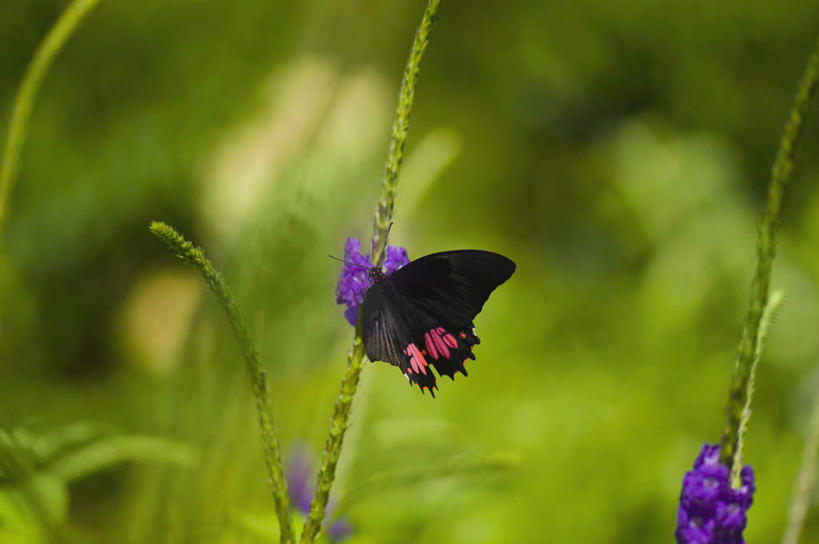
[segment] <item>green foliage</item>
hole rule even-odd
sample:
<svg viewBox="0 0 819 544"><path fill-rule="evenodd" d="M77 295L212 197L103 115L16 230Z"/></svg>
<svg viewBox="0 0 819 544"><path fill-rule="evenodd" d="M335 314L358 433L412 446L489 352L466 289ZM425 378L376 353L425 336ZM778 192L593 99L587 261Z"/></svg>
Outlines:
<svg viewBox="0 0 819 544"><path fill-rule="evenodd" d="M815 38L818 3L796 0L785 11L765 2L640 2L476 2L441 10L417 90L390 236L416 256L461 246L494 249L515 258L519 271L491 300L476 322L482 341L468 379L443 382L436 400L413 392L390 365L374 364L362 372L330 499L355 527L354 543L395 542L519 543L549 539L576 544L668 542L683 474L700 444L722 425L724 398L753 264L749 253L773 155L797 78ZM252 334L277 407L283 458L297 440L319 451L327 435L328 404L337 394L351 332L333 298L338 254L347 235L364 239L384 168L384 137L391 129L397 75L424 2L244 2L241 8L216 0L130 1L102 2L61 51L37 96L6 212L0 266L0 419L16 430L33 416L50 422L49 437L73 421L95 420L138 437L162 436L200 452L196 471L164 463L124 463L64 485L46 479L26 496L0 493L0 511L10 542L49 541L43 513L29 498L43 495L54 513L69 504L58 537L84 543L269 542L279 533L246 384L235 363L242 354L220 308L192 272L144 231L151 218L161 217L203 245L224 274ZM819 216L817 124L807 125L799 164L792 174L770 287L786 294L757 371L752 423L742 454L755 467L759 488L746 537L750 543L779 540L812 406L819 347ZM0 20L0 123L8 128L18 87L32 55L68 3L11 0ZM812 543L819 534L819 509L807 502L802 539Z"/></svg>
<svg viewBox="0 0 819 544"><path fill-rule="evenodd" d="M76 423L64 427L48 430L24 427L11 429L0 428L0 539L4 542L44 542L53 539L67 522L69 508L70 484L127 462L140 463L162 463L188 469L197 468L199 461L199 452L190 446L171 440L153 437L121 435L104 426L88 423Z"/></svg>

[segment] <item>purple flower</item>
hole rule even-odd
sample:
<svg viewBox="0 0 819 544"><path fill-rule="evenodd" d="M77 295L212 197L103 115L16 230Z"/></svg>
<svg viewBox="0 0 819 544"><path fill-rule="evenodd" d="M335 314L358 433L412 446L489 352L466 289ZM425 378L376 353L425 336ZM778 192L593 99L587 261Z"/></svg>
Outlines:
<svg viewBox="0 0 819 544"><path fill-rule="evenodd" d="M359 307L363 300L365 292L371 285L367 270L375 266L370 260L369 255L361 255L361 243L356 238L347 238L345 245L344 259L345 263L340 274L336 290L337 304L344 304L348 307L344 314L350 324L355 325L358 318ZM383 267L384 274L389 275L408 263L409 259L405 248L394 246L388 246Z"/></svg>
<svg viewBox="0 0 819 544"><path fill-rule="evenodd" d="M303 444L299 444L293 448L287 467L286 474L289 495L292 503L304 516L308 516L313 495L314 483L310 475L315 464L315 458L309 447ZM326 529L331 542L341 542L352 534L352 527L347 517L339 517ZM334 502L330 500L326 509L326 518L329 518L335 506Z"/></svg>
<svg viewBox="0 0 819 544"><path fill-rule="evenodd" d="M704 444L692 470L686 473L680 498L675 535L678 544L745 544L742 534L747 523L747 512L753 501L753 494L755 490L753 469L748 465L741 470L741 484L739 488L732 488L730 484L730 473L729 468L719 462L720 445Z"/></svg>
<svg viewBox="0 0 819 544"><path fill-rule="evenodd" d="M311 452L307 446L299 445L293 448L287 468L286 475L289 496L292 504L296 506L298 510L305 514L309 513L310 505L313 494L312 487L310 484L310 477L314 463Z"/></svg>
<svg viewBox="0 0 819 544"><path fill-rule="evenodd" d="M328 536L332 542L340 542L348 538L352 535L352 527L349 521L344 516L336 520L328 529Z"/></svg>

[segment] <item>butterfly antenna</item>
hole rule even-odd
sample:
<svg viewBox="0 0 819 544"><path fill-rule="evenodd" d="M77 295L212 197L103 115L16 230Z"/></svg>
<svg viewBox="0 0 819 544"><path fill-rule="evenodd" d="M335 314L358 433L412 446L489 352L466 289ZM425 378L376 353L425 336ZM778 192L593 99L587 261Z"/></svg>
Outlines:
<svg viewBox="0 0 819 544"><path fill-rule="evenodd" d="M360 269L367 270L370 268L357 264L358 263L353 263L337 257L330 255L327 256L330 257L330 258L351 266L359 268Z"/></svg>

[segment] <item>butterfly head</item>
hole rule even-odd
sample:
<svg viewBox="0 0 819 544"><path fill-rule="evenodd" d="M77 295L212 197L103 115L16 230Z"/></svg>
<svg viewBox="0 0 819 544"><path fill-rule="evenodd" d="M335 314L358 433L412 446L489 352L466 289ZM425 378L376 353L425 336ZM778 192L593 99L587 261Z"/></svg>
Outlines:
<svg viewBox="0 0 819 544"><path fill-rule="evenodd" d="M377 267L372 267L368 269L368 277L373 283L377 283L382 280L386 277L381 268Z"/></svg>

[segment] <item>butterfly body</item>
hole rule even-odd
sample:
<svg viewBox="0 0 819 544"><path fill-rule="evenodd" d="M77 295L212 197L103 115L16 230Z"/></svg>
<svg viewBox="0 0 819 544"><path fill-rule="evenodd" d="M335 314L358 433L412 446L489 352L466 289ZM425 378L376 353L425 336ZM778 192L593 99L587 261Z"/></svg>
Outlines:
<svg viewBox="0 0 819 544"><path fill-rule="evenodd" d="M368 275L372 284L366 292L361 308L362 335L368 358L372 361L384 361L400 368L409 381L433 392L437 385L433 368L440 374L453 378L456 372L467 373L464 363L468 359L476 359L471 347L481 342L475 333L473 321L492 291L511 276L515 269L515 264L507 258L492 252L476 250L460 250L432 254L413 261L386 277L379 267L369 268Z"/></svg>

